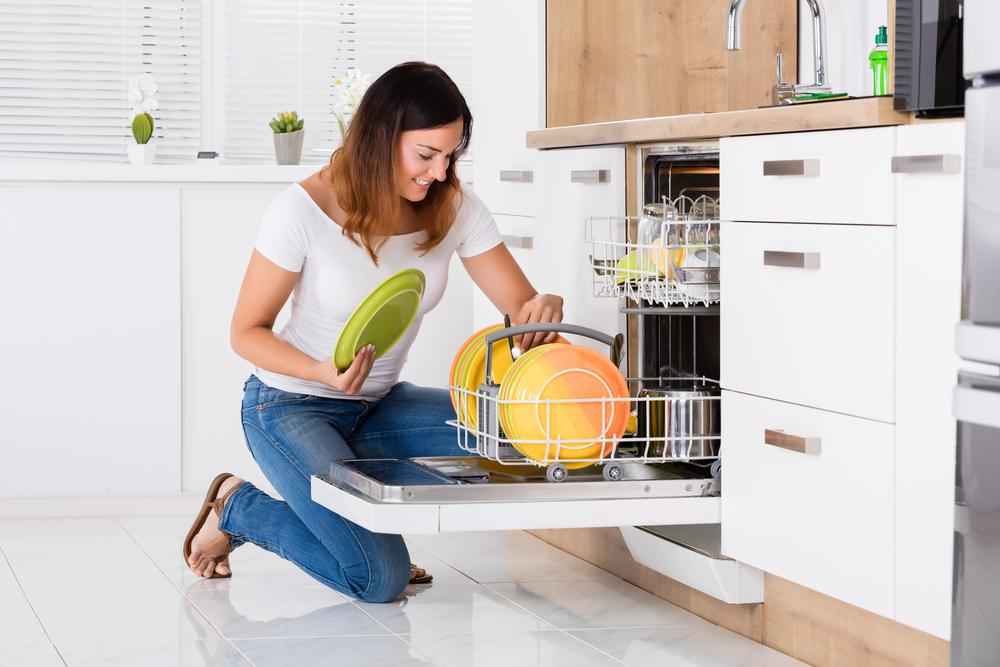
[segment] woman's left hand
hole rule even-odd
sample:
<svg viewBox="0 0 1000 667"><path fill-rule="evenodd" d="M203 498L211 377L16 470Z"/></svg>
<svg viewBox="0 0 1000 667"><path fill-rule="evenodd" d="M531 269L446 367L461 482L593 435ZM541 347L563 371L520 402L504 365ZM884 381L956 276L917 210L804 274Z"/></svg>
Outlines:
<svg viewBox="0 0 1000 667"><path fill-rule="evenodd" d="M516 324L527 324L561 322L563 317L563 300L560 296L549 294L537 294L524 304L515 319ZM521 335L517 344L521 351L525 352L537 345L554 342L559 334L555 332L540 332Z"/></svg>

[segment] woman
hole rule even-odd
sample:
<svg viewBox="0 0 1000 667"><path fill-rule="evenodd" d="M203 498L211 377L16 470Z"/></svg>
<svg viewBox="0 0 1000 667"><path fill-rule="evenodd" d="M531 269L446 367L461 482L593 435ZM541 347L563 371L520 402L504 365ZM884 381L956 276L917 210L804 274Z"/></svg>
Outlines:
<svg viewBox="0 0 1000 667"><path fill-rule="evenodd" d="M184 555L191 570L205 578L231 576L228 553L247 540L291 561L318 581L363 601L394 600L410 581L424 583L431 578L411 564L401 536L371 533L310 500L310 475L327 472L331 459L459 455L454 430L444 422L454 416L448 392L397 381L423 316L438 303L444 291L451 254L457 252L470 276L498 308L519 323L562 321L562 298L537 293L502 243L495 221L479 198L462 189L453 165L469 145L472 120L467 104L452 80L437 66L413 62L396 66L377 79L365 93L343 142L328 166L282 192L267 211L241 289L232 322L232 348L256 367L245 385L242 417L247 443L257 463L284 500L273 499L249 483L227 474L217 476L185 544ZM378 360L370 346L359 351L347 371L339 372L329 355L348 316L369 291L389 276L412 266L427 276L424 296L415 320L400 341ZM277 314L291 295L291 320L279 333L272 330ZM533 334L519 341L523 350L555 338L555 334Z"/></svg>

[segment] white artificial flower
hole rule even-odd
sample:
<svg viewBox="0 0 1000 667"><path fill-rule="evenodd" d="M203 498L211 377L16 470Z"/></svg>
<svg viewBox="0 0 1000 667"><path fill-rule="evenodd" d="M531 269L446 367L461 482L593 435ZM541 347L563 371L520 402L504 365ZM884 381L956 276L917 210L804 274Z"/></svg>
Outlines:
<svg viewBox="0 0 1000 667"><path fill-rule="evenodd" d="M363 74L359 69L351 69L340 73L335 77L332 83L334 90L334 102L331 111L337 119L343 136L349 122L372 79L371 75Z"/></svg>
<svg viewBox="0 0 1000 667"><path fill-rule="evenodd" d="M151 113L159 109L159 105L156 95L158 92L158 88L153 78L150 74L141 74L130 79L128 86L128 99L132 106L133 115L144 113Z"/></svg>

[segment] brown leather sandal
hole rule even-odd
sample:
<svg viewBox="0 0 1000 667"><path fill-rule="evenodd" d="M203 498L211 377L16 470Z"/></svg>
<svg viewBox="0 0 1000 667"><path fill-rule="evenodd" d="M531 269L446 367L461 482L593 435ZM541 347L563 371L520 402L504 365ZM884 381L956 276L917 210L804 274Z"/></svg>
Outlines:
<svg viewBox="0 0 1000 667"><path fill-rule="evenodd" d="M410 564L414 571L414 576L409 581L410 584L425 584L433 582L433 575L428 574L423 568Z"/></svg>
<svg viewBox="0 0 1000 667"><path fill-rule="evenodd" d="M204 525L213 509L220 518L225 503L228 498L243 482L235 485L221 498L217 497L222 484L234 475L230 473L221 473L214 478L207 492L202 506L183 543L182 550L185 565L190 568L189 559L191 555L191 546L194 538ZM213 573L212 578L228 578L233 575L231 571L227 574Z"/></svg>

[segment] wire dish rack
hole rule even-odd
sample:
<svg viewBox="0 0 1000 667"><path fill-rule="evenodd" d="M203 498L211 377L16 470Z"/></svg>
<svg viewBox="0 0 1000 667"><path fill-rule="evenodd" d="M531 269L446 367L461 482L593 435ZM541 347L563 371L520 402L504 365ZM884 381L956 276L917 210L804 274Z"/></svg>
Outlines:
<svg viewBox="0 0 1000 667"><path fill-rule="evenodd" d="M609 481L623 480L625 463L689 463L711 466L713 476L717 474L721 435L718 430L721 399L716 381L705 378L628 378L629 396L567 399L500 398L501 385L492 381L488 369L486 381L475 391L459 386L449 387L459 396L457 418L446 422L456 428L459 448L484 458L510 465L531 464L546 468L548 481L559 482L567 478L569 469L601 464L604 478ZM584 437L565 437L553 427L557 414L565 415L567 410L585 410L599 426ZM510 415L514 410L533 433L539 434L537 438L510 437L504 432L502 414ZM529 325L489 334L487 349L503 334L513 336L533 327Z"/></svg>
<svg viewBox="0 0 1000 667"><path fill-rule="evenodd" d="M711 305L720 301L719 274L721 263L718 210L718 200L705 195L695 198L684 196L671 200L663 197L663 216L593 217L588 219L585 226L590 262L593 272L593 294L600 297L628 297L638 302L644 301L665 306Z"/></svg>

